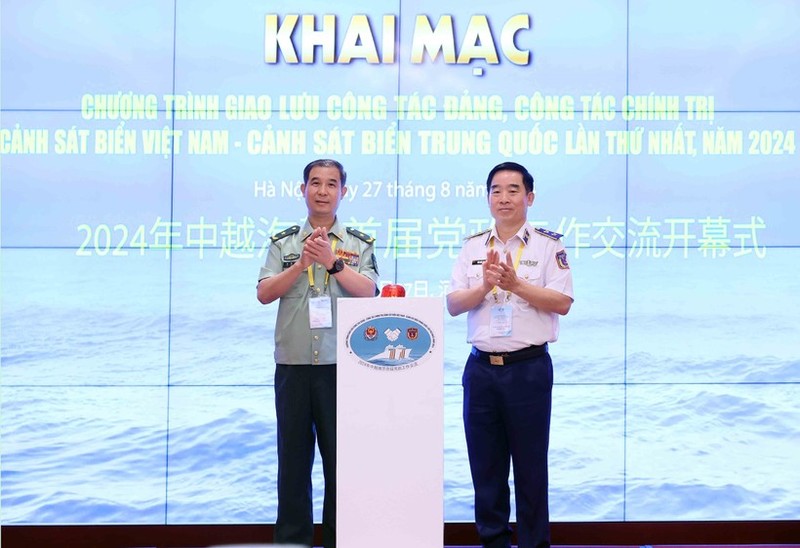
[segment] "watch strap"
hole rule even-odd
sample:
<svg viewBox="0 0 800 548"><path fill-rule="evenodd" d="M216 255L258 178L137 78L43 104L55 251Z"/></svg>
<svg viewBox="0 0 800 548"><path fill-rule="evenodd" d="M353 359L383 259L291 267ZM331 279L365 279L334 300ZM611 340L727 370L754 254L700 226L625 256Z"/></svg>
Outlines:
<svg viewBox="0 0 800 548"><path fill-rule="evenodd" d="M344 268L344 264L342 259L341 258L337 258L334 262L332 268L327 270L328 274L332 275L341 272Z"/></svg>

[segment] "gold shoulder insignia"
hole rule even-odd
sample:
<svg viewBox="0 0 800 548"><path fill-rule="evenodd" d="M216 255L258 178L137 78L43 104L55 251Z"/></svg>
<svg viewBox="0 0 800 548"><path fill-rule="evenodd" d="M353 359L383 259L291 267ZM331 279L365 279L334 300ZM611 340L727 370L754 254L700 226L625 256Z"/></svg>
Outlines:
<svg viewBox="0 0 800 548"><path fill-rule="evenodd" d="M299 225L295 225L286 229L272 236L271 239L272 242L276 242L288 236L299 232L301 227Z"/></svg>
<svg viewBox="0 0 800 548"><path fill-rule="evenodd" d="M347 226L346 230L348 233L357 238L368 244L372 244L375 240L375 238L365 233L353 228Z"/></svg>
<svg viewBox="0 0 800 548"><path fill-rule="evenodd" d="M464 239L465 241L488 233L491 232L491 228L490 228L483 231L467 236Z"/></svg>
<svg viewBox="0 0 800 548"><path fill-rule="evenodd" d="M536 232L551 239L556 240L560 239L563 235L556 232L550 231L546 229L542 228L535 228L535 232Z"/></svg>

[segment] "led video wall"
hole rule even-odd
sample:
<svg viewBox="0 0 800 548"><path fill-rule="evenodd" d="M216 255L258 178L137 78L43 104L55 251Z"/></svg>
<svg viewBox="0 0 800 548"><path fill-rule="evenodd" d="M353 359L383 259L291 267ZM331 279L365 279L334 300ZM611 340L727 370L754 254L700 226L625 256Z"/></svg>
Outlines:
<svg viewBox="0 0 800 548"><path fill-rule="evenodd" d="M555 373L550 460L551 518L556 521L800 520L800 477L796 472L800 417L800 230L796 221L800 199L800 4L775 0L646 2L642 0L539 2L299 1L120 0L4 2L0 10L1 328L2 524L126 524L271 523L277 517L273 339L277 304L259 305L254 289L273 234L303 221L306 209L299 190L303 168L312 158L335 157L347 168L349 191L339 210L340 221L374 236L381 283L402 283L410 296L445 298L453 264L464 238L491 226L485 183L490 168L509 159L526 165L537 181L531 223L563 234L574 278L575 302L552 349ZM461 420L461 374L468 351L465 316L445 319L445 520L472 522L472 491ZM322 478L320 465L314 472L316 516L321 517Z"/></svg>

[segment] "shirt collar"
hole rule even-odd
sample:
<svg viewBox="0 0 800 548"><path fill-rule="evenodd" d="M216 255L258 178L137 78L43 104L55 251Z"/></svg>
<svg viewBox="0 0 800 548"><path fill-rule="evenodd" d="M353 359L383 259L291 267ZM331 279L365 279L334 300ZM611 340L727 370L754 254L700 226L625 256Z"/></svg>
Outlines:
<svg viewBox="0 0 800 548"><path fill-rule="evenodd" d="M523 245L527 245L529 240L531 231L529 227L528 223L524 223L517 232L509 241L516 238L522 241ZM492 227L492 228L485 242L485 245L488 246L493 238L499 242L500 241L498 235L496 225Z"/></svg>

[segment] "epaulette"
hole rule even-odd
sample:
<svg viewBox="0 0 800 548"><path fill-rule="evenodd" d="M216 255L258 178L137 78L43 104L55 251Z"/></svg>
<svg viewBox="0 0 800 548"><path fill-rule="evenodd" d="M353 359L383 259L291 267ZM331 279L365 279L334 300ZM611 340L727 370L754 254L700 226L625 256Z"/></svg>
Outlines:
<svg viewBox="0 0 800 548"><path fill-rule="evenodd" d="M353 228L347 226L346 230L348 233L357 238L368 244L372 244L375 240L375 238L365 233Z"/></svg>
<svg viewBox="0 0 800 548"><path fill-rule="evenodd" d="M465 241L488 233L491 232L491 228L490 228L483 231L467 236L464 239Z"/></svg>
<svg viewBox="0 0 800 548"><path fill-rule="evenodd" d="M299 232L301 227L299 225L295 225L288 228L272 236L271 239L272 242L276 242L288 236Z"/></svg>
<svg viewBox="0 0 800 548"><path fill-rule="evenodd" d="M556 240L560 239L563 235L543 228L535 228L535 232L536 232L551 239Z"/></svg>

